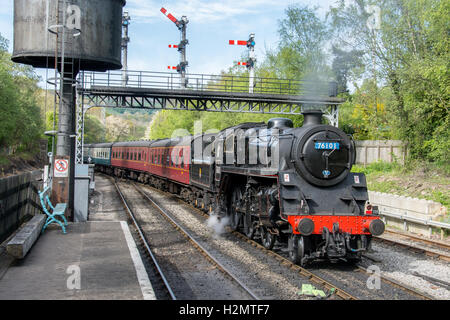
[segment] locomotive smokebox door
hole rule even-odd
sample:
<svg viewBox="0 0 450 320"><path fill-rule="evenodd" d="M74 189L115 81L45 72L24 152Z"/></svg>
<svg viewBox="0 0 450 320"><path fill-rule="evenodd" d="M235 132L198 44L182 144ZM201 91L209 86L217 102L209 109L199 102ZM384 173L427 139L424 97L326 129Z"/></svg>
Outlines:
<svg viewBox="0 0 450 320"><path fill-rule="evenodd" d="M302 177L310 183L322 187L327 187L335 185L339 183L345 179L349 173L353 164L354 155L354 150L352 142L350 138L337 128L327 125L320 125L321 113L314 112L305 114L305 124L297 133L292 150L292 161L294 162L296 170Z"/></svg>

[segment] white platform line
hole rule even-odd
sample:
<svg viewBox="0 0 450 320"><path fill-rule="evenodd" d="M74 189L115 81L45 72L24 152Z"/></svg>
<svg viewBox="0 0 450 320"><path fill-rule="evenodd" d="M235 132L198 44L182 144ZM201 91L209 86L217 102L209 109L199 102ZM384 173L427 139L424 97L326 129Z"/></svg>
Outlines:
<svg viewBox="0 0 450 320"><path fill-rule="evenodd" d="M142 260L139 253L134 240L132 236L129 228L127 222L123 221L120 221L127 243L135 268L138 280L140 285L144 300L156 300L155 294Z"/></svg>

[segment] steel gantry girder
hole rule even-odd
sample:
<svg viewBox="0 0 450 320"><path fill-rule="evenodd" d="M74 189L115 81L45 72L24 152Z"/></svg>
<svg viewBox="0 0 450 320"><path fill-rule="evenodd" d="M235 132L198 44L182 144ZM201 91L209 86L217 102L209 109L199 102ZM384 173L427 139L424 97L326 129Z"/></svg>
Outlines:
<svg viewBox="0 0 450 320"><path fill-rule="evenodd" d="M225 112L256 113L283 114L300 114L304 108L319 108L325 110L330 107L334 107L340 105L343 101L342 99L333 97L301 96L273 94L262 94L185 90L142 88L92 87L88 89L80 89L83 104L99 107L168 110L179 110Z"/></svg>

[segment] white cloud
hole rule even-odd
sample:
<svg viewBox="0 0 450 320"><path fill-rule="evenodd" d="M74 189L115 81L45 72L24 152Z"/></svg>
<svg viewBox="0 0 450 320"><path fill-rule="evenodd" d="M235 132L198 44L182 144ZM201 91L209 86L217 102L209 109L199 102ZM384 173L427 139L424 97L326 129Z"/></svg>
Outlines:
<svg viewBox="0 0 450 320"><path fill-rule="evenodd" d="M270 12L271 8L283 8L292 3L292 0L281 0L277 1L269 0L202 0L198 0L172 1L169 5L159 1L133 0L128 0L126 8L137 22L153 22L155 18L159 19L162 14L160 11L161 7L164 7L178 19L183 15L187 16L189 20L198 23L211 23L226 20L234 17L246 15L255 15L264 12Z"/></svg>

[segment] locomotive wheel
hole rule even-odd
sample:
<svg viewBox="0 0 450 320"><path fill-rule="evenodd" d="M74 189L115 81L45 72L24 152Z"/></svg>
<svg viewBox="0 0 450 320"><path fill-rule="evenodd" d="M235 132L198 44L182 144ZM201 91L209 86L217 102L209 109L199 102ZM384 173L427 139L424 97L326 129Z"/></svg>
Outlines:
<svg viewBox="0 0 450 320"><path fill-rule="evenodd" d="M264 226L261 226L260 229L261 241L263 245L266 249L271 250L274 246L276 238L276 236L268 231Z"/></svg>
<svg viewBox="0 0 450 320"><path fill-rule="evenodd" d="M237 212L236 207L237 202L240 200L240 190L238 189L234 189L232 194L231 203L229 207L229 218L230 220L229 225L232 230L235 231L239 228L241 215Z"/></svg>
<svg viewBox="0 0 450 320"><path fill-rule="evenodd" d="M304 266L303 259L305 255L305 240L303 236L296 235L292 234L288 242L289 255L289 259L294 263L299 265Z"/></svg>
<svg viewBox="0 0 450 320"><path fill-rule="evenodd" d="M246 214L244 218L244 233L249 239L253 239L254 238L256 229L251 220L251 218L250 214Z"/></svg>

